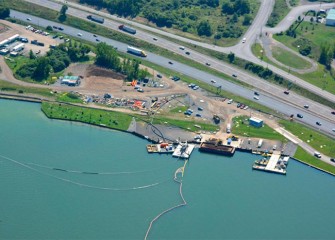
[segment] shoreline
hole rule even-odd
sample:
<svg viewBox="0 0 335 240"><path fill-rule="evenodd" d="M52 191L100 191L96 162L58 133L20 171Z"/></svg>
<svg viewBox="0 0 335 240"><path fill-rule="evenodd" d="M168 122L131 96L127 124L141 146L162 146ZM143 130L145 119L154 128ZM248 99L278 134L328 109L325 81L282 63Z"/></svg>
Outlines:
<svg viewBox="0 0 335 240"><path fill-rule="evenodd" d="M84 124L86 124L97 127L101 127L107 129L119 131L126 133L128 133L140 138L145 139L149 142L155 144L159 143L159 141L154 140L139 133L134 131L129 131L120 129L116 129L105 126L100 124L88 123L83 121L77 120L64 119L60 118L52 117L47 116L45 112L44 112L41 107L41 110L48 119L52 119L71 122L76 122ZM43 100L44 101L52 102L50 100L24 95L10 94L0 92L0 99L13 100L34 103L38 103L42 104ZM335 176L335 174L321 168L312 165L299 159L293 157L289 157L303 164L308 166L325 173ZM242 152L246 152L252 154L252 151L247 149L242 149L236 148L236 151ZM83 106L79 106L74 104L62 102L59 103L80 107L86 108L90 108L91 107ZM193 140L191 140L187 142L194 144L198 144L199 143ZM182 128L181 131L183 131Z"/></svg>

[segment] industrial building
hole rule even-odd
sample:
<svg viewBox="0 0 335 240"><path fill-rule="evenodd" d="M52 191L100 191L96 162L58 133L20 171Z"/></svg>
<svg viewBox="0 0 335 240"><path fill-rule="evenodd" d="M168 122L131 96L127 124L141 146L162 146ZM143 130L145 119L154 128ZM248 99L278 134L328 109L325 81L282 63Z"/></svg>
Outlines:
<svg viewBox="0 0 335 240"><path fill-rule="evenodd" d="M14 42L19 38L19 34L16 34L11 37L0 42L0 48L2 47L6 47L4 46Z"/></svg>
<svg viewBox="0 0 335 240"><path fill-rule="evenodd" d="M330 9L328 12L326 19L326 25L329 26L335 26L335 9Z"/></svg>
<svg viewBox="0 0 335 240"><path fill-rule="evenodd" d="M259 128L263 126L263 120L255 117L251 117L250 119L249 117L249 125L252 126Z"/></svg>

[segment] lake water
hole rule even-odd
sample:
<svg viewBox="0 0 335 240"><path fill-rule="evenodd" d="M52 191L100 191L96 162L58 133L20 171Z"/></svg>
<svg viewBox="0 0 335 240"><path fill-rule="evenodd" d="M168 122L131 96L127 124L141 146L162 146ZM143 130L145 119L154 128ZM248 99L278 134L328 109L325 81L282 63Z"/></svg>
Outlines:
<svg viewBox="0 0 335 240"><path fill-rule="evenodd" d="M147 142L129 134L93 127L88 125L47 119L41 111L38 104L4 100L0 100L0 239L143 239L151 220L162 211L180 203L179 186L173 179L175 171L185 163L168 155L147 154L145 147ZM149 235L150 239L334 239L335 233L334 223L335 209L335 178L294 161L289 162L287 176L270 174L251 170L252 164L259 156L238 152L231 158L200 153L195 149L186 167L183 182L183 194L188 204L165 215L155 222Z"/></svg>

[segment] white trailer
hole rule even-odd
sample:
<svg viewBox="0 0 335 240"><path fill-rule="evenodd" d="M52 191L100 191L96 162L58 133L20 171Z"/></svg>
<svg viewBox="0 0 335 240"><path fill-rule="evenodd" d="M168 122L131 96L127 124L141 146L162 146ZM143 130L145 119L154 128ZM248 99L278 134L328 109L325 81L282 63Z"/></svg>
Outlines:
<svg viewBox="0 0 335 240"><path fill-rule="evenodd" d="M261 148L263 143L263 139L260 139L257 146L259 148Z"/></svg>
<svg viewBox="0 0 335 240"><path fill-rule="evenodd" d="M19 37L19 34L16 34L11 37L7 39L9 43L16 41Z"/></svg>
<svg viewBox="0 0 335 240"><path fill-rule="evenodd" d="M129 46L127 48L127 52L134 54L139 56L146 57L147 55L143 50L139 49Z"/></svg>
<svg viewBox="0 0 335 240"><path fill-rule="evenodd" d="M23 43L21 43L19 44L14 47L13 47L12 51L17 52L19 52L23 50L25 46L25 44Z"/></svg>

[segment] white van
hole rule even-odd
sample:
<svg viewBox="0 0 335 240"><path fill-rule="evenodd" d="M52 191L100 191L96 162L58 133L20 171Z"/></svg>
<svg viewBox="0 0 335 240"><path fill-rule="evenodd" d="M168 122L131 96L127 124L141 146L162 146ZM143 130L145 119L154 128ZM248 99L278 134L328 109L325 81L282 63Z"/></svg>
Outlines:
<svg viewBox="0 0 335 240"><path fill-rule="evenodd" d="M320 158L321 158L321 154L319 152L315 151L314 154L315 157Z"/></svg>
<svg viewBox="0 0 335 240"><path fill-rule="evenodd" d="M261 148L263 143L263 139L260 139L257 146L259 148Z"/></svg>
<svg viewBox="0 0 335 240"><path fill-rule="evenodd" d="M185 50L185 47L184 46L180 46L179 49L184 50Z"/></svg>
<svg viewBox="0 0 335 240"><path fill-rule="evenodd" d="M226 132L229 133L231 133L231 124L227 124Z"/></svg>

